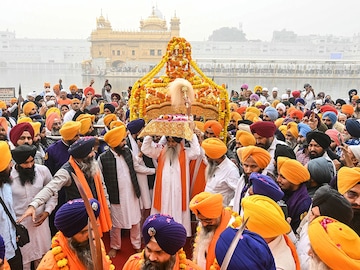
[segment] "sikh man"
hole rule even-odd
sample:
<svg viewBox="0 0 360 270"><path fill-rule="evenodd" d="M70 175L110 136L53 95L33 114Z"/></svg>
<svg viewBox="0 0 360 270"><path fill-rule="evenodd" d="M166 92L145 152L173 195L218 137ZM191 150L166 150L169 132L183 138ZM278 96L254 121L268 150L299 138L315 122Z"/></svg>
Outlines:
<svg viewBox="0 0 360 270"><path fill-rule="evenodd" d="M0 208L1 209L0 214L0 234L3 238L5 243L5 257L9 264L12 269L17 269L22 270L23 268L22 256L20 248L17 245L17 236L15 228L12 223L9 217L5 211L3 205L1 205ZM12 168L12 158L10 149L8 143L4 141L0 141L0 151L1 155L0 164L0 197L4 203L10 214L15 221L16 217L14 207L14 202L12 196L11 184L11 180L10 176Z"/></svg>
<svg viewBox="0 0 360 270"><path fill-rule="evenodd" d="M153 136L145 136L141 149L141 151L150 158L154 158L158 160L158 165L154 187L154 196L151 213L167 213L173 217L177 222L181 222L186 229L188 236L191 236L191 228L189 204L189 187L190 183L189 170L189 161L197 158L200 154L200 146L197 137L194 133L192 139L189 143L190 147L185 147L184 140L178 137L174 137L166 136L166 142L167 142L165 147L159 147L159 144L153 144Z"/></svg>
<svg viewBox="0 0 360 270"><path fill-rule="evenodd" d="M256 140L256 146L260 147L268 151L271 157L271 162L266 166L267 173L269 173L275 176L275 171L276 169L274 165L274 156L277 143L278 144L286 144L286 143L279 140L275 137L276 127L276 126L273 122L269 121L259 121L252 124L251 123L250 129Z"/></svg>
<svg viewBox="0 0 360 270"><path fill-rule="evenodd" d="M24 122L14 126L10 131L9 135L10 139L10 142L13 144L9 147L13 148L17 146L25 144L32 145L33 143L34 134L34 130L30 123L26 122Z"/></svg>
<svg viewBox="0 0 360 270"><path fill-rule="evenodd" d="M63 123L65 123L72 120L75 114L79 111L80 111L81 104L80 99L76 98L73 98L71 101L70 107L71 109L67 112L65 114L63 118Z"/></svg>
<svg viewBox="0 0 360 270"><path fill-rule="evenodd" d="M350 227L339 221L333 218L324 216L320 216L313 220L309 225L308 231L311 247L309 253L311 258L310 263L310 270L349 269L360 269L360 254L357 248L360 244L360 237Z"/></svg>
<svg viewBox="0 0 360 270"><path fill-rule="evenodd" d="M258 234L263 237L268 244L274 258L277 269L283 269L292 270L299 269L299 261L295 247L286 234L290 232L291 228L288 222L286 221L284 213L278 204L272 199L266 196L260 195L253 195L243 198L242 203L243 216L244 220L249 219L246 225L249 230Z"/></svg>
<svg viewBox="0 0 360 270"><path fill-rule="evenodd" d="M35 213L36 209L46 202L63 187L65 187L65 201L81 197L80 194L72 176L72 172L76 175L88 198L96 197L97 200L106 206L108 205L108 196L106 188L103 182L101 172L94 158L95 156L94 149L95 141L95 137L83 137L71 145L69 149L70 159L56 173L48 184L36 195L34 197L28 208L19 220L20 223L26 216L32 216L33 223L35 220ZM99 232L101 233L109 231L111 227L111 220L108 207L103 207L101 209L99 219Z"/></svg>
<svg viewBox="0 0 360 270"><path fill-rule="evenodd" d="M103 174L105 184L109 193L110 206L112 223L113 225L110 232L110 247L109 256L112 258L116 256L117 251L121 249L121 229L130 229L130 238L133 248L139 253L141 246L140 220L141 222L140 200L141 192L137 176L137 173L155 174L155 168L148 168L145 166L141 166L131 151L126 145L126 129L124 125L110 130L105 134L104 139L110 148L101 154L98 159L100 168Z"/></svg>
<svg viewBox="0 0 360 270"><path fill-rule="evenodd" d="M298 130L297 123L293 122L291 122L287 124L287 125L285 137L286 138L286 142L290 148L291 147L294 151L295 152L297 152L298 148L297 142L298 134Z"/></svg>
<svg viewBox="0 0 360 270"><path fill-rule="evenodd" d="M60 116L60 112L57 108L57 110L47 115L46 120L46 126L48 133L48 135L55 136L60 136L60 130L62 125L62 121Z"/></svg>
<svg viewBox="0 0 360 270"><path fill-rule="evenodd" d="M51 181L52 176L48 168L43 165L35 164L35 157L37 149L34 145L29 145L25 144L12 149L12 156L15 164L11 172L11 177L13 181L11 185L14 210L17 218L20 218L21 216L27 208L32 199L41 189ZM36 269L44 254L46 253L51 245L51 236L48 217L55 207L57 203L57 193L49 199L47 203L39 207L36 212L36 219L34 224L28 219L23 221L23 225L27 227L31 241L22 247L20 247L23 258L23 262L24 270L30 270L32 261Z"/></svg>
<svg viewBox="0 0 360 270"><path fill-rule="evenodd" d="M212 193L220 193L223 197L223 205L227 207L234 196L238 181L240 177L239 171L235 164L226 156L227 148L224 142L217 138L208 138L203 141L201 145L205 152L207 158L208 164L206 168L206 182L205 191Z"/></svg>
<svg viewBox="0 0 360 270"><path fill-rule="evenodd" d="M299 225L301 220L306 214L311 204L311 199L308 194L305 182L310 179L310 174L308 170L299 162L295 160L285 157L278 157L277 163L278 175L277 182L282 190L284 191L285 195L283 199L288 207L288 213L291 220L290 225L295 232Z"/></svg>
<svg viewBox="0 0 360 270"><path fill-rule="evenodd" d="M234 199L232 203L233 207L233 211L240 213L241 201L243 197L247 196L248 191L252 184L250 177L251 173L261 173L268 176L266 168L269 164L271 160L270 154L264 149L260 147L254 146L246 146L248 147L239 148L237 151L237 155L238 155L243 168L243 173L238 181L237 187L235 191ZM268 175L271 177L273 175Z"/></svg>
<svg viewBox="0 0 360 270"><path fill-rule="evenodd" d="M245 269L268 270L274 270L279 268L276 268L274 259L269 247L263 238L259 235L255 233L248 230L244 230L241 236L238 240L238 242L232 255L228 267L225 269ZM224 261L225 256L227 253L230 246L238 231L236 228L228 227L221 234L217 242L215 251L218 264L215 264L214 269L220 269Z"/></svg>
<svg viewBox="0 0 360 270"><path fill-rule="evenodd" d="M141 270L152 269L156 270L165 269L169 270L188 269L200 270L201 268L191 261L187 259L184 250L182 249L186 242L186 237L187 233L183 225L175 221L171 216L160 214L156 214L148 217L145 221L142 228L142 234L144 238L145 248L143 252L132 255L124 265L123 270Z"/></svg>
<svg viewBox="0 0 360 270"><path fill-rule="evenodd" d="M74 199L61 206L57 212L55 218L55 225L59 230L52 240L51 250L48 251L41 261L38 270L62 269L66 268L72 270L72 269L81 270L95 269L91 254L89 236L93 232L89 232L88 225L89 218L83 199ZM111 270L116 269L106 255L105 247L100 239L102 258L102 269ZM89 199L89 202L96 218L99 217L102 207L96 199Z"/></svg>
<svg viewBox="0 0 360 270"><path fill-rule="evenodd" d="M209 269L214 264L215 256L215 249L216 243L222 231L228 226L232 216L232 211L228 208L223 208L223 198L221 194L214 194L207 192L201 192L192 198L190 202L190 209L196 216L199 221L197 229L197 235L195 239L193 254L193 262L200 266L203 269Z"/></svg>
<svg viewBox="0 0 360 270"><path fill-rule="evenodd" d="M0 117L0 141L7 141L8 139L8 130L9 126L7 121L6 118L2 117Z"/></svg>
<svg viewBox="0 0 360 270"><path fill-rule="evenodd" d="M350 202L354 215L352 220L349 226L360 236L360 168L358 167L348 168L350 167L342 167L338 173L338 178L337 183L338 191Z"/></svg>

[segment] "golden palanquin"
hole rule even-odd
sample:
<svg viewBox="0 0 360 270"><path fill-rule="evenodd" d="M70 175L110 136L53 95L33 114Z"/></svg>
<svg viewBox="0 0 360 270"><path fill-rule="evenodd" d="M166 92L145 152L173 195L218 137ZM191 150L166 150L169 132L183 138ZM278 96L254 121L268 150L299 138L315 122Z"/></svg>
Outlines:
<svg viewBox="0 0 360 270"><path fill-rule="evenodd" d="M230 114L228 92L223 86L218 85L205 75L191 58L191 45L184 38L174 37L168 44L166 53L159 64L152 69L149 73L140 79L133 85L130 99L130 119L144 118L147 121L155 119L162 115L177 114L186 114L187 112L185 105L175 107L171 105L171 97L168 90L168 84L178 78L182 78L187 80L191 83L194 90L195 100L191 105L191 114L198 117L200 116L205 120L214 119L220 122L224 128L223 134L220 136L226 139L226 128L228 124ZM166 69L166 75L156 76L165 67Z"/></svg>

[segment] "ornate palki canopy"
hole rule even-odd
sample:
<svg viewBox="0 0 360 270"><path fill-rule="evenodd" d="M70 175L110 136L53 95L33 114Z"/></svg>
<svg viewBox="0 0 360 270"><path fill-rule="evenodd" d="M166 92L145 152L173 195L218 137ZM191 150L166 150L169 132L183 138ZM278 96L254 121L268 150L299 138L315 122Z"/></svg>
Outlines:
<svg viewBox="0 0 360 270"><path fill-rule="evenodd" d="M224 128L221 137L226 138L226 128L228 124L230 112L229 107L229 99L227 91L223 86L218 85L205 75L191 58L191 45L184 38L174 37L168 44L166 53L159 64L152 69L149 73L140 79L133 85L130 100L130 119L144 118L146 121L164 118L163 115L186 115L188 111L185 104L178 106L173 106L171 102L171 96L169 90L169 86L175 79L180 78L185 79L191 83L194 93L194 99L191 103L191 114L195 116L201 116L205 121L211 119L218 120ZM156 77L165 66L167 74Z"/></svg>

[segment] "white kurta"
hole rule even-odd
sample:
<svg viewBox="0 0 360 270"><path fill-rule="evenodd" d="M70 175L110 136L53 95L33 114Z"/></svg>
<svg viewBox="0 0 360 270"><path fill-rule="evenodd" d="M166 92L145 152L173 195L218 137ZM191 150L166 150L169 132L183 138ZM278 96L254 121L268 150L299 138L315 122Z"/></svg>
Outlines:
<svg viewBox="0 0 360 270"><path fill-rule="evenodd" d="M185 228L187 232L187 236L191 236L191 225L189 205L189 186L190 182L189 169L189 161L197 158L200 154L200 147L196 135L194 134L189 148L185 148L186 158L186 207L185 211L182 211L182 200L181 171L180 164L178 161L171 164L169 160L165 160L162 175L161 211L162 214L167 214L173 217L175 221L181 223ZM160 154L163 148L158 145L152 144L152 137L146 136L141 149L144 154L152 158L157 158ZM159 213L159 211L153 207L150 214ZM155 181L154 191L156 188L157 183Z"/></svg>
<svg viewBox="0 0 360 270"><path fill-rule="evenodd" d="M28 183L23 186L20 181L18 173L15 168L12 169L11 174L13 181L11 185L14 206L14 210L16 214L16 218L20 218L26 210L33 199L38 192L51 181L52 177L48 168L42 165L35 164L35 178L33 184ZM51 234L49 226L49 221L48 217L39 227L35 227L30 216L22 221L22 223L28 230L30 238L30 242L22 247L20 247L24 264L28 263L35 260L41 259L44 254L51 248ZM57 193L50 198L47 202L36 209L36 216L45 211L50 214L57 204Z"/></svg>
<svg viewBox="0 0 360 270"><path fill-rule="evenodd" d="M290 247L287 245L283 235L280 235L268 244L269 247L271 251L275 261L276 269L283 270L295 270L296 268L295 262L293 257L291 251Z"/></svg>

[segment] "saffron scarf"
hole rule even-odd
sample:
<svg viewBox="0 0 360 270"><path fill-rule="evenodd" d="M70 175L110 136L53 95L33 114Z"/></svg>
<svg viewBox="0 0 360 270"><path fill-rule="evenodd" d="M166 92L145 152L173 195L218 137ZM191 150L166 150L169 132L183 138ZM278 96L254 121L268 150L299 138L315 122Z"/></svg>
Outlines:
<svg viewBox="0 0 360 270"><path fill-rule="evenodd" d="M102 233L110 230L112 226L111 218L104 192L99 171L98 170L94 176L94 181L97 193L97 198L101 206L100 209L99 219L100 227L99 233L102 238ZM85 176L71 155L69 161L69 162L72 167L82 186L88 199L94 198L91 190L86 180Z"/></svg>
<svg viewBox="0 0 360 270"><path fill-rule="evenodd" d="M160 154L159 158L158 159L158 166L156 174L155 186L154 193L154 208L158 210L161 214L162 181L162 174L164 166L165 161L165 157L164 157L166 149L164 148ZM186 161L185 150L182 144L180 144L181 148L180 149L179 156L178 161L179 159L181 173L180 178L181 176L182 198L182 211L185 211L187 209L186 192Z"/></svg>
<svg viewBox="0 0 360 270"><path fill-rule="evenodd" d="M300 261L298 257L297 251L295 246L289 237L285 234L283 235L286 243L289 247L290 249L295 262L296 268L296 270L300 270Z"/></svg>

